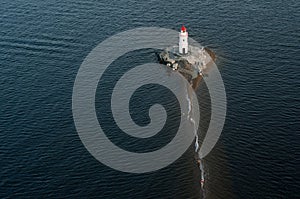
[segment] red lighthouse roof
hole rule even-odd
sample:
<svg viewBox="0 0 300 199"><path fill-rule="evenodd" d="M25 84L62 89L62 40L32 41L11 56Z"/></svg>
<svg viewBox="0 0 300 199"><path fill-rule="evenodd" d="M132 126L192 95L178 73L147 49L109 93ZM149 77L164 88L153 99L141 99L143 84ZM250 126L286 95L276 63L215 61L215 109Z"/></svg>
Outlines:
<svg viewBox="0 0 300 199"><path fill-rule="evenodd" d="M186 28L187 27L183 26L181 27L181 31L186 32Z"/></svg>

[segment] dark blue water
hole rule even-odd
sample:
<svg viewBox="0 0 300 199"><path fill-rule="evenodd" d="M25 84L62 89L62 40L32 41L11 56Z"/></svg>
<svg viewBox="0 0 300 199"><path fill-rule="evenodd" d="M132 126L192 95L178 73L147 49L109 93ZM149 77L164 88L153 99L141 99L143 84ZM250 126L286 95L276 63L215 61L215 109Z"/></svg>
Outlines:
<svg viewBox="0 0 300 199"><path fill-rule="evenodd" d="M255 1L190 1L186 2L174 1L42 1L12 1L4 0L0 7L0 62L1 66L0 81L0 137L1 141L0 150L0 198L84 197L99 198L198 198L203 197L199 184L199 172L193 160L193 146L176 162L161 170L146 174L132 174L122 173L109 168L100 163L90 155L81 142L76 131L72 116L72 91L75 78L80 65L89 52L100 42L112 35L122 31L138 27L156 26L177 29L185 23L191 37L216 52L218 65L225 84L228 103L226 121L222 136L214 149L205 159L208 176L205 195L208 198L299 198L300 182L300 123L299 119L300 111L300 69L299 45L300 41L300 2L295 0ZM204 104L209 103L209 99L205 93L206 87L203 83L199 89ZM156 61L154 52L141 53L146 61ZM209 117L204 114L201 129L206 130ZM125 58L124 63L132 63Z"/></svg>

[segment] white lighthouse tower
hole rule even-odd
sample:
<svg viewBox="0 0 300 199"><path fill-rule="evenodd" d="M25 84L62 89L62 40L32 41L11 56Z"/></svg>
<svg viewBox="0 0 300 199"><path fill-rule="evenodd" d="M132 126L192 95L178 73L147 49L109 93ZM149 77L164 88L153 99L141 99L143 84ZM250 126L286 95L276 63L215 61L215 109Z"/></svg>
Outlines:
<svg viewBox="0 0 300 199"><path fill-rule="evenodd" d="M183 26L182 25L181 30L179 34L179 53L182 54L187 54L188 52L188 33L185 27Z"/></svg>

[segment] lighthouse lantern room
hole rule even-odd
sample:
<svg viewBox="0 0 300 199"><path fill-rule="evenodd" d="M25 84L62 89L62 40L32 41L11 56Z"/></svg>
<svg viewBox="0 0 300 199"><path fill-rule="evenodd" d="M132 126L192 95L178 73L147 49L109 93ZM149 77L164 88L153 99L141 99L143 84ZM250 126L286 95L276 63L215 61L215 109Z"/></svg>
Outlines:
<svg viewBox="0 0 300 199"><path fill-rule="evenodd" d="M182 26L181 29L180 33L179 34L179 53L182 54L187 54L188 52L188 33L186 28L184 27L186 26Z"/></svg>

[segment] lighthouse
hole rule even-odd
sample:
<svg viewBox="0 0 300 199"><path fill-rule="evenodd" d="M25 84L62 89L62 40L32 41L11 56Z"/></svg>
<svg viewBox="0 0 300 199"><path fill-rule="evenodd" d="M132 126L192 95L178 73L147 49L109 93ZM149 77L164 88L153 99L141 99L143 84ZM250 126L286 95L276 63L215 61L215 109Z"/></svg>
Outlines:
<svg viewBox="0 0 300 199"><path fill-rule="evenodd" d="M181 29L180 33L179 34L179 53L182 54L187 54L188 52L188 33L186 28L184 27L186 26L182 26Z"/></svg>

